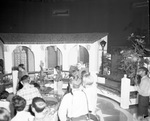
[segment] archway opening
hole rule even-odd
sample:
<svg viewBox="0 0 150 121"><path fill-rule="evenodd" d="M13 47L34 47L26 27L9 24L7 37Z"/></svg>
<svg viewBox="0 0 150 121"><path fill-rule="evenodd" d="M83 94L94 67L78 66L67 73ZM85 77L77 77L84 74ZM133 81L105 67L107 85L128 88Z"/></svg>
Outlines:
<svg viewBox="0 0 150 121"><path fill-rule="evenodd" d="M25 46L19 46L17 47L16 48L13 52L13 66L18 66L20 64L24 64L27 71L30 72L35 70L35 61L33 52L30 50L31 49Z"/></svg>
<svg viewBox="0 0 150 121"><path fill-rule="evenodd" d="M89 64L89 53L85 47L80 45L78 45L80 46L76 45L72 48L71 49L69 55L69 65L72 66L70 65L75 65L79 62L83 62L83 64L85 64L88 68Z"/></svg>
<svg viewBox="0 0 150 121"><path fill-rule="evenodd" d="M48 46L46 49L47 53L46 57L47 55L47 68L53 68L58 65L59 66L63 67L62 66L62 53L60 49L56 46Z"/></svg>

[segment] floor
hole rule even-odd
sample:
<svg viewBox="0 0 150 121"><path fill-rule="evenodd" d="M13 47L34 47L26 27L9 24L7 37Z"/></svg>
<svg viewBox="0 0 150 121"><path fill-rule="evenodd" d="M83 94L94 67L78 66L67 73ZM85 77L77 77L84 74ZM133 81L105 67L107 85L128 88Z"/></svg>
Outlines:
<svg viewBox="0 0 150 121"><path fill-rule="evenodd" d="M131 108L127 110L123 110L122 107L121 109L118 103L112 100L105 97L99 96L98 99L97 110L97 114L101 117L101 121L133 121L133 119L132 114L136 112L136 107L138 106L129 107Z"/></svg>

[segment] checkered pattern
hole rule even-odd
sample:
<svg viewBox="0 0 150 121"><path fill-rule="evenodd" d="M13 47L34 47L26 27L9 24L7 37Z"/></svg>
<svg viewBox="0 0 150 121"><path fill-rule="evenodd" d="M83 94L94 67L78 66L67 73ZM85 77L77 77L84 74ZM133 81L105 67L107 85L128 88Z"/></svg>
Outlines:
<svg viewBox="0 0 150 121"><path fill-rule="evenodd" d="M17 96L18 95L24 98L27 102L27 106L31 104L32 103L32 99L35 97L42 97L38 89L32 85L28 84L26 85L21 89L17 92Z"/></svg>

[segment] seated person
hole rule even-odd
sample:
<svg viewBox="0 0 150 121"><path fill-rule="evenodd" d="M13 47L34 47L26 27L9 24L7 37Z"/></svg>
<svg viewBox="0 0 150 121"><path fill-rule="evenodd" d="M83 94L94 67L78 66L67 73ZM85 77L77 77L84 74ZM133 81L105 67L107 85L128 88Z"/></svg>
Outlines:
<svg viewBox="0 0 150 121"><path fill-rule="evenodd" d="M20 81L21 81L21 79L24 75L28 75L27 71L25 69L24 64L19 64L18 67L18 89L17 90L21 89L23 86Z"/></svg>
<svg viewBox="0 0 150 121"><path fill-rule="evenodd" d="M29 84L30 80L28 75L24 75L21 79L21 83L23 84L23 88L18 91L17 90L17 95L21 96L22 97L26 100L26 110L28 110L31 103L32 103L32 99L35 97L42 97L39 91L36 87L33 86L35 85Z"/></svg>
<svg viewBox="0 0 150 121"><path fill-rule="evenodd" d="M13 117L11 121L33 121L33 119L34 117L30 114L31 113L24 110L26 106L26 100L23 98L17 95L13 97L12 102L13 105L15 110L17 111L17 114Z"/></svg>
<svg viewBox="0 0 150 121"><path fill-rule="evenodd" d="M39 91L40 89L40 85L39 84L35 82L34 82L29 83L35 86L33 87L36 87Z"/></svg>
<svg viewBox="0 0 150 121"><path fill-rule="evenodd" d="M3 75L2 70L3 70L1 66L0 67L0 99L7 99L7 98L9 94L6 90L3 78Z"/></svg>
<svg viewBox="0 0 150 121"><path fill-rule="evenodd" d="M5 85L1 83L0 86L0 99L8 99L6 98L10 95L9 94L5 89Z"/></svg>
<svg viewBox="0 0 150 121"><path fill-rule="evenodd" d="M57 110L56 112L57 107L56 109L51 109L53 108L48 107L44 99L39 97L35 97L32 102L31 108L35 115L34 120L35 121L57 121Z"/></svg>
<svg viewBox="0 0 150 121"><path fill-rule="evenodd" d="M11 116L8 110L2 107L0 107L0 121L10 121L11 120Z"/></svg>
<svg viewBox="0 0 150 121"><path fill-rule="evenodd" d="M74 75L74 76L70 81L71 92L66 94L65 95L62 99L58 112L58 114L60 121L66 121L68 119L73 119L79 121L83 120L82 121L87 119L88 109L88 107L86 95L82 90L81 85L82 81L79 77L78 75Z"/></svg>

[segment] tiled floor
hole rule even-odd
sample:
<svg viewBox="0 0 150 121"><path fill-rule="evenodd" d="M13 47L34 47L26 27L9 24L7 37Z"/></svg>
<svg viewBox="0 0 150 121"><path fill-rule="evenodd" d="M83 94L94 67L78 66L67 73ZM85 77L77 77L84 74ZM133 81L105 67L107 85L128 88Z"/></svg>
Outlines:
<svg viewBox="0 0 150 121"><path fill-rule="evenodd" d="M135 111L136 107L133 107L128 110L124 110L121 108L120 107L118 103L110 99L103 97L99 96L98 99L97 110L97 114L101 117L101 121L133 121L132 112L133 114L136 110Z"/></svg>

